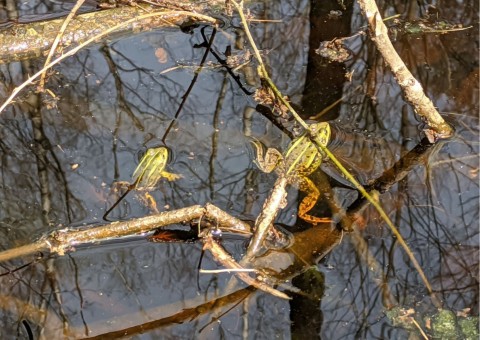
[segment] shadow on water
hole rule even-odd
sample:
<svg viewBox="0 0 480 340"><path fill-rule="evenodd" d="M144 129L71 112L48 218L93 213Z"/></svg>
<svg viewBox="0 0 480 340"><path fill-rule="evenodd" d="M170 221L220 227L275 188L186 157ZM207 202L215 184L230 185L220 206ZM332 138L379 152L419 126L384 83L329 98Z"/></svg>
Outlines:
<svg viewBox="0 0 480 340"><path fill-rule="evenodd" d="M112 212L109 219L125 219L209 202L242 219L255 220L275 180L275 175L263 173L254 166L249 141L252 136L271 146L284 150L290 139L256 109L257 104L247 93L260 86L253 61L239 69L236 80L210 52L199 75L195 75L206 49L213 28L200 26L189 34L174 30L159 30L107 42L80 52L59 65L49 79L48 87L57 97L49 100L33 92L24 93L0 118L0 246L2 250L31 242L47 232L64 227L101 223L105 211L121 194L138 164L139 156L147 147L165 145L174 153L168 170L184 177L174 182L163 181L153 190L131 192ZM287 206L276 220L294 233L296 242L289 250L270 253L256 263L282 282L288 280L297 288L288 302L247 287L225 293L231 274L197 274L202 251L200 243L152 243L141 237L84 247L64 257L33 256L1 264L5 275L0 276L1 334L23 338L141 335L145 338L376 338L407 338L417 332L386 311L392 304L412 311L423 327L429 317L434 326L438 313L414 268L378 215L327 162L313 179L325 192L314 209L316 215L329 216L355 209L357 231L345 233L329 225L312 227L297 218L297 209L303 194L290 187ZM395 47L436 105L456 129L455 137L432 147L410 160L406 155L418 152L423 128L372 44L363 35L345 41L351 55L344 63L332 62L313 52L322 40L354 34L365 25L358 8L349 1L332 3L325 7L318 1L281 1L252 4L252 13L260 18L283 20L250 24L257 42L269 64L275 82L307 118L338 101L324 118L330 120L335 133L330 148L363 184L379 190L382 205L415 254L446 310L454 311L458 336L465 318L478 316L479 200L478 175L478 3L443 1L436 7L392 1L380 3L385 14L403 13L403 19L413 20L432 12L448 21L475 28L446 34L396 35ZM211 46L215 54L239 66L246 62L247 41L236 17L217 32ZM43 64L42 59L0 65L2 76L1 97ZM238 259L244 251L245 239L224 240L225 246ZM209 256L204 256L200 266L206 270L219 268ZM423 329L430 335L437 331L432 327ZM392 167L398 170L390 183Z"/></svg>

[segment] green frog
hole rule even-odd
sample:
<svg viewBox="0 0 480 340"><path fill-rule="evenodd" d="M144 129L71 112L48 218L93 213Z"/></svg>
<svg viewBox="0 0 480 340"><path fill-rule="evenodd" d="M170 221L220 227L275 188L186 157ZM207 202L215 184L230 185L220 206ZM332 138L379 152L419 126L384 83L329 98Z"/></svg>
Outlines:
<svg viewBox="0 0 480 340"><path fill-rule="evenodd" d="M135 189L150 189L156 186L161 178L165 178L170 181L177 180L183 176L164 171L168 162L169 156L169 151L166 147L160 146L162 147L152 148L148 149L135 170L132 176Z"/></svg>
<svg viewBox="0 0 480 340"><path fill-rule="evenodd" d="M307 177L318 169L326 155L319 151L307 135L305 131L303 134L293 140L289 145L286 152L283 154L275 148L268 148L265 152L265 146L257 140L252 141L256 154L256 158L254 162L263 172L270 173L274 170L279 174L285 175L289 184L299 188L299 190L306 193L306 197L301 202L298 209L298 216L302 219L309 223L314 224L329 222L330 218L321 218L309 214L309 211L314 207L320 196L320 192L313 182ZM323 146L327 146L331 136L331 129L329 124L325 122L310 124L311 133L319 138L320 142Z"/></svg>

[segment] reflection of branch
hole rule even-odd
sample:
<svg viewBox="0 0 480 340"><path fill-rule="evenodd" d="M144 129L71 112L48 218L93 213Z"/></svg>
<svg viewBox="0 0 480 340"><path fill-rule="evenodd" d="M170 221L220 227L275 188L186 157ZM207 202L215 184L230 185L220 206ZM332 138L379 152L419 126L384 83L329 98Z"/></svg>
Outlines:
<svg viewBox="0 0 480 340"><path fill-rule="evenodd" d="M173 315L139 325L114 331L98 335L87 339L94 340L92 339L120 338L141 334L149 330L157 329L168 326L179 324L185 322L189 322L196 319L203 314L212 312L230 305L234 303L239 303L251 294L256 289L250 286L227 295L190 308L183 309L182 311ZM160 313L168 308L161 306L158 309L158 313ZM126 317L128 321L134 319L130 313ZM122 325L119 317L115 318L117 324ZM150 316L157 313L154 311L149 311ZM99 322L100 326L105 326L105 322ZM97 327L91 326L92 331Z"/></svg>
<svg viewBox="0 0 480 340"><path fill-rule="evenodd" d="M220 113L224 102L225 96L227 89L227 77L224 75L222 85L213 115L213 123L212 121L213 132L211 138L211 153L209 159L209 178L210 196L210 200L213 201L215 200L215 190L214 186L216 182L215 179L215 161L217 158L220 126L219 128Z"/></svg>
<svg viewBox="0 0 480 340"><path fill-rule="evenodd" d="M446 123L435 108L431 100L426 96L420 83L414 77L408 69L394 48L388 36L388 30L382 19L377 6L374 0L359 0L358 2L363 13L367 19L372 39L375 44L393 73L407 100L414 108L415 112L423 118L432 129L433 140L450 137L453 133L453 129Z"/></svg>
<svg viewBox="0 0 480 340"><path fill-rule="evenodd" d="M349 240L352 244L356 252L361 260L365 263L365 267L368 268L369 274L373 276L373 281L378 285L382 292L382 300L384 306L388 309L398 305L398 301L392 293L388 284L387 278L382 268L373 255L369 248L368 244L360 234L358 230L354 230L353 232L349 234Z"/></svg>
<svg viewBox="0 0 480 340"><path fill-rule="evenodd" d="M383 193L387 191L396 183L405 178L414 167L422 163L439 144L431 144L425 137L417 146L405 155L371 184L367 185L365 189L372 195L375 192ZM365 241L358 234L358 230L353 230L353 234L350 240L354 243L356 251L360 254L363 254L363 258L369 268L373 268L373 272L379 277L383 276L382 271L369 251ZM346 212L351 219L354 219L354 214L359 214L370 203L364 196L360 196L356 201L351 204ZM387 307L391 306L395 303L395 299L393 298L387 285L382 286L384 302ZM430 295L433 303L439 308L443 305L437 298L435 293L431 292ZM421 276L425 274L420 273Z"/></svg>
<svg viewBox="0 0 480 340"><path fill-rule="evenodd" d="M47 168L49 163L47 156L48 149L51 143L45 135L43 127L43 122L41 112L41 107L39 95L33 93L28 97L30 116L32 124L33 136L35 143L35 149L34 153L36 159L42 210L42 220L48 225L50 222L51 204L52 206L48 172ZM22 65L27 68L27 62L22 62Z"/></svg>
<svg viewBox="0 0 480 340"><path fill-rule="evenodd" d="M431 151L435 149L434 146L438 146L438 144L432 144L425 138L409 152L406 154L389 169L385 171L382 175L364 188L368 191L377 191L380 193L384 193L389 190L392 186L400 181L407 176L410 171L416 166L425 162L426 158L430 155ZM363 209L369 202L364 197L360 197L348 207L348 211L349 215L355 213Z"/></svg>
<svg viewBox="0 0 480 340"><path fill-rule="evenodd" d="M108 46L104 45L101 50L105 57L105 59L109 68L110 73L113 77L115 82L115 86L118 94L118 104L121 109L131 118L134 124L140 131L145 130L141 122L135 115L129 105L128 105L124 95L123 84L116 69L116 66L113 60Z"/></svg>
<svg viewBox="0 0 480 340"><path fill-rule="evenodd" d="M238 85L243 92L247 95L251 95L255 92L251 92L247 90L241 82L239 75L235 74L232 69L225 60L220 57L211 47L211 45L208 47L210 52L217 60L227 71L234 80ZM207 40L205 35L203 31L201 31L202 36L204 40L204 44L205 44Z"/></svg>
<svg viewBox="0 0 480 340"><path fill-rule="evenodd" d="M191 91L197 80L199 75L203 68L205 62L214 40L217 31L215 27L214 27L210 38L204 47L207 47L205 52L203 56L192 80L184 95L182 96L182 100L175 114L174 119L170 123L165 132L162 138L162 142L164 143L170 131L177 119ZM207 26L203 26L201 30L203 36L204 31Z"/></svg>

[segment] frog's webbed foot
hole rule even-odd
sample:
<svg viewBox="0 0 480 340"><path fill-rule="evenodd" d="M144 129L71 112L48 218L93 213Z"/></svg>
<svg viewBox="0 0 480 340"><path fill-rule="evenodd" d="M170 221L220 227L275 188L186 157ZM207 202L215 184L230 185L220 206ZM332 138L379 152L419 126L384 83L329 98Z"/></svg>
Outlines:
<svg viewBox="0 0 480 340"><path fill-rule="evenodd" d="M320 196L320 192L314 184L309 178L305 177L302 180L299 186L299 189L307 194L300 203L298 211L298 216L305 221L314 225L322 223L328 223L332 221L331 218L323 217L319 217L308 214L309 211L314 207L318 200Z"/></svg>
<svg viewBox="0 0 480 340"><path fill-rule="evenodd" d="M161 172L161 176L169 181L174 181L183 178L183 176L179 174L171 173L164 170L164 171Z"/></svg>
<svg viewBox="0 0 480 340"><path fill-rule="evenodd" d="M283 158L282 154L277 149L273 148L268 148L265 152L265 147L263 143L255 139L253 139L250 141L253 146L256 154L256 158L254 162L261 171L267 173L271 173L277 166L277 165Z"/></svg>

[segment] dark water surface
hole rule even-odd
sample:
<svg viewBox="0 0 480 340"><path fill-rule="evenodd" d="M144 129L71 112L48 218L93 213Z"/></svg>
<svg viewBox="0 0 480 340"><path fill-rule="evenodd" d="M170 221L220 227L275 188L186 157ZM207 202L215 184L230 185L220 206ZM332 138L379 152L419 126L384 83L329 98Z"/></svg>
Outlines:
<svg viewBox="0 0 480 340"><path fill-rule="evenodd" d="M27 244L56 229L101 223L105 210L115 202L120 181L129 181L145 148L164 144L174 153L168 170L184 177L174 182L163 181L150 193L160 212L209 202L242 219L255 220L276 178L274 174L263 174L253 163L250 135L283 151L290 139L256 110L257 103L246 93L260 86L254 61L237 71L244 91L211 54L174 122L175 116L204 53L202 31L209 39L213 28L199 26L190 35L175 29L155 31L105 42L78 53L55 68L46 86L58 97L47 105L33 92L24 91L15 103L0 115L0 250ZM262 339L301 337L330 339L377 338L407 338L418 331L406 329L386 316L386 295L404 309L414 309L418 321L437 312L417 272L376 211L368 205L360 214L361 228L355 233L345 233L341 242L313 269L294 279L294 284L316 299L297 295L289 302L258 291L225 292L231 274L197 274L202 244L152 243L141 237L82 247L66 256L48 256L23 269L0 277L0 331L5 338L28 338L28 330L37 338L79 338L109 333L143 324L129 333L141 339L239 338ZM478 317L479 210L478 37L477 3L440 1L436 4L441 18L475 28L446 34L398 35L395 46L438 109L456 127L455 137L437 145L379 200L404 237L446 309ZM336 1L328 4L283 0L252 4L252 12L260 18L283 20L278 22L250 24L277 86L307 118L343 97L342 101L325 115L337 132L330 148L365 185L375 179L420 142L423 128L372 44L362 35L345 42L352 56L344 63L329 62L313 52L322 41L357 33L365 23L356 5L348 4L340 19L328 14L333 10L343 10ZM335 235L327 246L322 231L307 233L305 222L297 221L298 190L289 188L288 205L276 220L299 234L298 241L321 244L322 251L339 241ZM223 58L228 45L241 62L248 45L237 17L217 32L212 48ZM0 95L3 101L13 88L42 65L42 59L0 65L2 80ZM156 212L145 200L145 192L132 192L108 217L113 220L140 217ZM358 196L327 163L322 169L330 175L336 202L346 210ZM418 19L428 8L389 2L381 4L386 16L403 12L402 18ZM227 249L239 257L244 252L244 239L226 240ZM5 273L33 260L32 256L1 264ZM208 253L200 264L205 270L218 268ZM214 307L204 303L225 295ZM325 209L320 202L315 213L321 215Z"/></svg>

